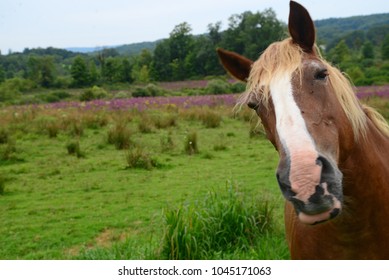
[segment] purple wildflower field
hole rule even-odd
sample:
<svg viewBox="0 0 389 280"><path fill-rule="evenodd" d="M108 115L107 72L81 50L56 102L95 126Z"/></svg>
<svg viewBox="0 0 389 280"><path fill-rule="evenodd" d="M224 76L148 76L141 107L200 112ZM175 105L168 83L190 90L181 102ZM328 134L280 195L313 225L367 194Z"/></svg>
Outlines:
<svg viewBox="0 0 389 280"><path fill-rule="evenodd" d="M143 97L123 99L103 100L95 100L88 102L60 102L42 105L48 109L62 109L69 108L96 109L125 110L131 109L144 110L150 108L162 108L172 106L183 108L188 108L198 106L207 106L211 107L223 105L230 106L234 106L239 96L238 94L226 94L224 95L214 95L192 96L155 97Z"/></svg>
<svg viewBox="0 0 389 280"><path fill-rule="evenodd" d="M226 94L222 95L212 95L190 96L153 97L143 97L123 99L103 100L95 100L87 102L80 102L76 101L52 103L43 105L32 105L47 109L54 109L77 108L85 110L107 109L110 110L130 110L128 109L143 110L153 108L165 108L171 106L175 106L181 108L187 108L199 106L206 106L211 107L224 105L229 106L234 106L240 94ZM366 98L374 96L389 98L389 85L383 86L365 86L356 88L356 93L359 98Z"/></svg>

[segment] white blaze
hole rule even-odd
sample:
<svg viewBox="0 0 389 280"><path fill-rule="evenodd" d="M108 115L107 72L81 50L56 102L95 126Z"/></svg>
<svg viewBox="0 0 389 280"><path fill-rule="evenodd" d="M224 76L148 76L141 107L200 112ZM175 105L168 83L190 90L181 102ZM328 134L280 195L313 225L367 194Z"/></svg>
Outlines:
<svg viewBox="0 0 389 280"><path fill-rule="evenodd" d="M276 120L276 127L279 138L286 154L290 159L290 174L289 178L292 189L296 194L296 198L306 201L315 191L315 187L320 184L321 166L317 165L316 161L319 155L317 151L313 140L309 133L303 117L299 108L294 100L290 74L285 73L274 78L270 84L270 91L275 110Z"/></svg>

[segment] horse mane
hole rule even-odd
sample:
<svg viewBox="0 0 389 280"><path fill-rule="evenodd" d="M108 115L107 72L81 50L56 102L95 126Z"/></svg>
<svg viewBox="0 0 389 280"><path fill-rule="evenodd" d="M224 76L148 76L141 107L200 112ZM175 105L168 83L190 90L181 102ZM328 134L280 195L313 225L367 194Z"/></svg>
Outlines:
<svg viewBox="0 0 389 280"><path fill-rule="evenodd" d="M253 64L250 74L248 78L246 91L242 95L238 102L240 104L246 104L252 98L251 94L254 94L255 98L266 107L268 106L270 97L270 83L280 75L286 73L292 75L293 72L298 71L301 73L302 60L304 52L297 44L293 43L291 37L279 42L272 43ZM336 68L322 58L317 47L315 45L319 60L327 67L329 75L329 84L333 89L345 113L351 124L356 141L361 136L365 139L367 132L367 117L371 120L382 133L389 136L389 126L383 117L373 109L365 105L361 105L356 96L354 88L348 78L344 75Z"/></svg>

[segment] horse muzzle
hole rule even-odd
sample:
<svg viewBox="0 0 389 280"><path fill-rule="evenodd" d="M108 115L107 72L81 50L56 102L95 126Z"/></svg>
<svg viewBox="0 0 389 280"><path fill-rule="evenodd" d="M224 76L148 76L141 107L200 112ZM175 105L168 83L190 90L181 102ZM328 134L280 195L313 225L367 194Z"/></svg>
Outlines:
<svg viewBox="0 0 389 280"><path fill-rule="evenodd" d="M300 155L281 159L277 172L277 179L281 190L285 198L292 203L299 219L302 223L313 225L332 219L339 215L342 209L343 194L342 191L342 174L334 163L324 156L318 155L314 157L311 155Z"/></svg>

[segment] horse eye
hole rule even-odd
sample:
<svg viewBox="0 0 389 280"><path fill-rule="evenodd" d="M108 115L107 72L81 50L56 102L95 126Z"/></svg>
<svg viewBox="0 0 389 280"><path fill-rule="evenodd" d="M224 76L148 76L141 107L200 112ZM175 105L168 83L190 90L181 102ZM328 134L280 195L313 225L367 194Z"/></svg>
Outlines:
<svg viewBox="0 0 389 280"><path fill-rule="evenodd" d="M323 70L318 70L320 71L316 72L314 78L317 80L325 80L329 74L327 69L321 69Z"/></svg>

